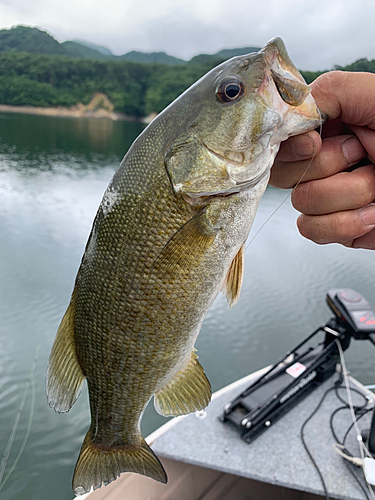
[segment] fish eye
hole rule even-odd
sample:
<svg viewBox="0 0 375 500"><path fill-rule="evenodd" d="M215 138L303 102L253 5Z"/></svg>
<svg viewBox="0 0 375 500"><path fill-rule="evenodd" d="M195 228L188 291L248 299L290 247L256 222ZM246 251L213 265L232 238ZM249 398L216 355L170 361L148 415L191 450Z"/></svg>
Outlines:
<svg viewBox="0 0 375 500"><path fill-rule="evenodd" d="M235 78L229 78L231 79L226 79L221 82L217 87L216 92L216 96L220 101L225 103L232 102L238 100L242 96L244 92L244 88L242 82Z"/></svg>

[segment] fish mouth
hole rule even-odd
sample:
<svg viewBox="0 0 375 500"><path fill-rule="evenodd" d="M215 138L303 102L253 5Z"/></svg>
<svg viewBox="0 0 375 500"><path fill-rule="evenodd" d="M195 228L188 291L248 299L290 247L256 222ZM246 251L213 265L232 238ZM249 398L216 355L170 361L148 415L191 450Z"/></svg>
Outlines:
<svg viewBox="0 0 375 500"><path fill-rule="evenodd" d="M213 192L201 192L197 193L191 192L186 192L182 194L182 198L191 205L200 205L204 204L210 200L214 199L223 198L230 198L236 195L245 190L250 189L254 187L265 178L269 175L270 168L267 168L258 175L251 179L247 181L236 183L236 185L229 189L226 189L212 193Z"/></svg>
<svg viewBox="0 0 375 500"><path fill-rule="evenodd" d="M199 205L203 205L207 204L210 200L214 199L225 198L230 198L240 193L240 190L234 191L229 192L219 192L214 194L196 193L183 193L182 198L188 203L193 206Z"/></svg>
<svg viewBox="0 0 375 500"><path fill-rule="evenodd" d="M257 160L262 156L268 147L264 147L257 155L252 158L251 163L245 164L245 154L242 152L234 152L240 156L241 156L241 160L237 161L233 158L228 158L224 156L212 149L206 144L202 141L203 145L209 153L216 157L219 161L224 163L229 166L242 167L245 169L251 168L251 165L256 164ZM226 170L227 179L231 181L236 184L230 189L220 191L220 194L225 192L230 193L234 190L240 191L240 190L249 188L253 187L265 177L269 172L272 165L268 166L256 175L244 181L239 181L232 175L228 171L228 167Z"/></svg>
<svg viewBox="0 0 375 500"><path fill-rule="evenodd" d="M259 154L254 158L250 164L245 167L243 153L238 153L234 152L233 157L241 156L241 161L237 161L227 158L209 147L201 138L202 147L217 160L215 168L205 172L200 178L195 178L189 185L178 184L174 186L176 192L180 191L183 199L191 205L200 205L205 204L211 200L221 198L229 198L239 194L240 192L254 187L268 175L270 170L270 166L264 169L253 177L242 181L236 180L227 169L232 166L236 168L240 167L249 168L252 163L258 159Z"/></svg>
<svg viewBox="0 0 375 500"><path fill-rule="evenodd" d="M235 164L236 165L242 165L244 161L244 156L243 152L237 153L240 157L241 155L241 160L237 161L235 159L231 158L227 158L209 147L205 142L201 139L202 144L204 148L222 162Z"/></svg>

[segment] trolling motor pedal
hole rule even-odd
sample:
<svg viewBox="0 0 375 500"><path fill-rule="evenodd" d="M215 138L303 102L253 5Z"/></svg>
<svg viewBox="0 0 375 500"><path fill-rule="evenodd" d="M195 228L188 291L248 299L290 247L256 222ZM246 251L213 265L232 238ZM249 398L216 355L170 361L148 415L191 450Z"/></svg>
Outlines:
<svg viewBox="0 0 375 500"><path fill-rule="evenodd" d="M334 314L324 326L320 326L293 349L289 351L261 377L252 384L237 397L226 405L220 419L224 422L229 422L235 426L244 440L249 443L303 399L312 391L335 373L337 364L339 360L338 349L335 339L339 340L343 351L349 347L351 336L359 340L370 339L375 345L375 315L368 301L359 293L350 289L334 289L328 291L326 297L327 303ZM314 346L312 342L320 332L325 338ZM375 445L375 430L374 432L374 447Z"/></svg>

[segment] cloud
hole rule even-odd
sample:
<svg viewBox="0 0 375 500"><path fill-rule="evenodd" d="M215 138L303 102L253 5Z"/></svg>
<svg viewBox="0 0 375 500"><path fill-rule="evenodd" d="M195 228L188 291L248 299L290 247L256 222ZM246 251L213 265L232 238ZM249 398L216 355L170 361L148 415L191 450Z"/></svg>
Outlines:
<svg viewBox="0 0 375 500"><path fill-rule="evenodd" d="M296 0L264 0L260 1L238 0L231 2L224 0L107 0L32 0L0 0L0 16L2 28L17 24L35 25L47 30L61 41L79 38L108 46L118 55L134 49L146 51L163 51L187 59L201 52L213 53L221 49L254 45L262 45L275 36L281 36L286 42L290 55L299 68L312 70L332 68L334 64L347 64L361 57L375 58L375 49L373 23L375 12L375 4L366 0L330 0L315 0L313 4Z"/></svg>

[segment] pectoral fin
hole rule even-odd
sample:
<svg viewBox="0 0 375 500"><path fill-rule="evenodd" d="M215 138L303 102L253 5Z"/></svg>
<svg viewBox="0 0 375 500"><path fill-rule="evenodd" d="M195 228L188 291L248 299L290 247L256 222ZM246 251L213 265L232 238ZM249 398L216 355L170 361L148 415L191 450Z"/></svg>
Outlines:
<svg viewBox="0 0 375 500"><path fill-rule="evenodd" d="M163 248L154 265L154 270L159 270L165 273L173 273L176 268L186 269L189 265L194 264L198 265L201 258L213 243L218 230L212 227L206 215L206 211L204 209L188 221L174 234Z"/></svg>
<svg viewBox="0 0 375 500"><path fill-rule="evenodd" d="M222 289L226 296L229 306L231 307L238 301L240 294L243 281L244 267L244 257L245 247L243 244L242 246L236 255L231 264L222 288Z"/></svg>
<svg viewBox="0 0 375 500"><path fill-rule="evenodd" d="M68 412L80 394L85 377L79 364L75 348L73 322L74 312L74 301L73 298L61 322L51 352L47 371L46 384L47 396L49 405L54 408L56 412Z"/></svg>
<svg viewBox="0 0 375 500"><path fill-rule="evenodd" d="M211 397L211 386L206 376L202 367L198 361L198 357L193 351L189 363L162 389L155 394L154 399L154 405L157 412L162 415L167 416L174 416L186 414L203 409L209 404Z"/></svg>

